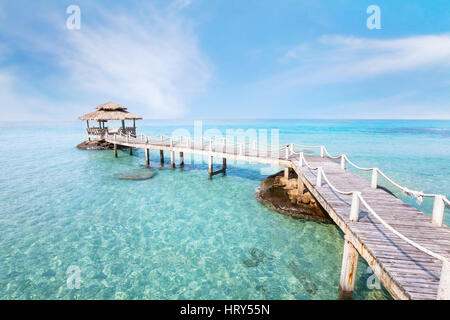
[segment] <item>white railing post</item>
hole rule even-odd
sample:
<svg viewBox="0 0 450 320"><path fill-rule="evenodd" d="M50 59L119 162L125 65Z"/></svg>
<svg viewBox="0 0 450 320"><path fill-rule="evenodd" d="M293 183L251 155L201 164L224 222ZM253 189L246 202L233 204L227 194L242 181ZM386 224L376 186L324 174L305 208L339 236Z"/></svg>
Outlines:
<svg viewBox="0 0 450 320"><path fill-rule="evenodd" d="M240 155L243 155L243 144L242 142L239 146L239 151Z"/></svg>
<svg viewBox="0 0 450 320"><path fill-rule="evenodd" d="M289 158L289 145L286 145L285 149L286 147L286 160L290 159Z"/></svg>
<svg viewBox="0 0 450 320"><path fill-rule="evenodd" d="M299 163L299 167L302 168L303 166L303 160L304 154L302 151L300 154Z"/></svg>
<svg viewBox="0 0 450 320"><path fill-rule="evenodd" d="M360 200L361 192L354 191L352 195L352 200L350 216L350 220L353 222L358 222L359 220L360 202Z"/></svg>
<svg viewBox="0 0 450 320"><path fill-rule="evenodd" d="M443 261L443 265L441 270L439 286L438 289L437 300L450 300L450 263L448 260L444 260L446 261Z"/></svg>
<svg viewBox="0 0 450 320"><path fill-rule="evenodd" d="M346 168L346 157L344 153L341 157L341 169L345 170Z"/></svg>
<svg viewBox="0 0 450 320"><path fill-rule="evenodd" d="M293 154L294 152L294 145L292 142L290 145L290 154Z"/></svg>
<svg viewBox="0 0 450 320"><path fill-rule="evenodd" d="M378 185L378 168L373 168L372 171L371 188L373 189L377 189Z"/></svg>
<svg viewBox="0 0 450 320"><path fill-rule="evenodd" d="M316 186L318 187L322 186L322 167L319 167L317 170Z"/></svg>
<svg viewBox="0 0 450 320"><path fill-rule="evenodd" d="M320 154L321 158L324 158L325 151L325 147L323 146L321 146L320 149Z"/></svg>
<svg viewBox="0 0 450 320"><path fill-rule="evenodd" d="M432 217L432 222L434 226L441 227L443 224L444 211L445 207L444 199L443 195L435 195Z"/></svg>

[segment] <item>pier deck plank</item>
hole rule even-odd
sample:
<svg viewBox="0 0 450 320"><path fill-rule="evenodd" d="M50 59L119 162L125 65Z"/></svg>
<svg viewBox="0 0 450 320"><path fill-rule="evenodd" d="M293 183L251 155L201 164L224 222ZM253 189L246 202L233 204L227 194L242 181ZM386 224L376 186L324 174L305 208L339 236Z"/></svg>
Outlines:
<svg viewBox="0 0 450 320"><path fill-rule="evenodd" d="M229 158L250 162L272 164L293 168L302 180L305 185L344 233L348 239L372 268L387 290L397 299L436 299L439 284L442 262L417 249L391 232L361 207L359 222L351 222L349 217L352 199L352 195L342 195L337 193L324 181L322 186L316 186L317 171L309 169L307 166L299 167L299 155L291 155L287 160L285 154L276 152L256 152L249 147L240 150L234 147L212 146L196 144L188 146L182 143L171 143L166 140L150 140L146 143L138 138L116 137L116 141L107 137L108 142L136 148L164 150ZM343 170L337 162L330 159L317 156L304 156L311 167L322 167L328 179L337 189L345 191L360 191L363 197L379 216L395 229L410 239L445 257L450 259L450 230L447 226L437 227L433 225L429 216L404 202L382 188L372 189L369 181L349 170Z"/></svg>

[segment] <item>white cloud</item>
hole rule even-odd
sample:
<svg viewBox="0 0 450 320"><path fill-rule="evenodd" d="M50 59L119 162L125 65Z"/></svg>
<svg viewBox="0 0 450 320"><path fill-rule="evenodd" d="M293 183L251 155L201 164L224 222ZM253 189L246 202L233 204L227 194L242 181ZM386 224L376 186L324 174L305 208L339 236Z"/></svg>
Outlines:
<svg viewBox="0 0 450 320"><path fill-rule="evenodd" d="M72 78L77 85L91 92L102 94L127 104L135 110L147 108L151 111L151 116L160 117L176 117L184 114L186 101L192 93L202 91L209 77L210 69L204 58L197 47L197 42L190 25L180 17L175 15L162 15L153 9L146 15L147 23L142 23L138 16L123 15L119 16L105 15L103 20L109 24L99 27L83 26L81 32L72 32L71 37L67 39L67 50L59 51L60 59L70 72Z"/></svg>
<svg viewBox="0 0 450 320"><path fill-rule="evenodd" d="M289 63L289 70L283 72L275 77L277 82L284 80L292 85L306 83L312 84L333 83L358 80L401 71L410 71L433 67L450 67L450 35L445 34L441 35L431 35L394 39L383 40L351 37L347 36L323 36L314 43L301 45L288 51L280 60L285 64Z"/></svg>
<svg viewBox="0 0 450 320"><path fill-rule="evenodd" d="M98 8L95 24L83 16L83 7L81 31L71 31L62 28L60 19L54 21L53 30L57 31L52 39L44 33L21 34L22 49L48 63L51 70L58 70L46 81L55 83L56 95L61 96L67 95L71 106L78 104L75 110L66 110L66 116L78 115L107 100L111 100L127 106L133 112L147 117L164 118L179 117L188 112L187 106L191 98L206 88L211 72L211 68L206 57L202 54L198 46L197 39L191 23L170 6L166 9L139 6L139 8L112 12L101 12L102 8ZM2 88L2 93L9 97L9 105L25 105L24 100L36 106L35 110L29 109L30 114L40 109L45 113L54 98L42 96L37 90L29 90L26 96L16 94L18 88L24 85L20 70L10 74L13 80L9 81L9 86ZM90 101L89 105L84 105L86 100ZM17 70L24 66L17 65Z"/></svg>

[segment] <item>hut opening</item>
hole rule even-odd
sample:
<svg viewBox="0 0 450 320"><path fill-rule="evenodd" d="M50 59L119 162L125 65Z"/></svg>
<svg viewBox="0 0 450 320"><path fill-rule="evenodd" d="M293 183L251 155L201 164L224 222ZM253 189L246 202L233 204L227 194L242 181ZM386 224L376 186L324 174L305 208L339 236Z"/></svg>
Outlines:
<svg viewBox="0 0 450 320"><path fill-rule="evenodd" d="M113 102L110 102L97 106L95 112L89 113L78 118L78 120L86 120L86 128L88 135L88 140L95 139L103 139L106 133L113 134L115 133L120 134L130 135L134 137L136 136L136 120L141 120L143 117L128 112L126 107ZM121 126L116 128L109 128L106 122L114 120L121 121ZM90 126L90 121L96 121L98 126ZM126 121L132 121L132 126L126 126Z"/></svg>

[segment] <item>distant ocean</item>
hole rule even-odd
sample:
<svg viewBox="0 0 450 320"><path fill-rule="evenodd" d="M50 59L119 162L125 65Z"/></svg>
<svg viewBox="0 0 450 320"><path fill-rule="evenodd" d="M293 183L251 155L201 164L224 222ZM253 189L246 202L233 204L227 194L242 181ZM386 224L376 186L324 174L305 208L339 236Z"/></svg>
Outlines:
<svg viewBox="0 0 450 320"><path fill-rule="evenodd" d="M159 167L159 153L151 152L153 179L141 181L118 180L117 175L146 169L144 152L136 151L133 157L119 150L119 158L115 159L112 151L80 151L74 146L86 139L84 122L72 122L64 124L0 123L0 299L336 299L337 295L343 246L343 234L336 226L293 219L268 209L254 199L255 190L265 178L259 170L265 166L246 164L229 164L227 175L208 180L206 164L189 164L182 170ZM237 120L233 121L203 121L203 129L216 128L225 134L225 129L279 129L280 143L324 144L332 154L346 153L353 162L365 167L378 167L399 183L413 189L450 196L450 121L364 120ZM359 299L392 299L385 289L376 289L376 282L366 263L360 258L354 298ZM193 130L193 121L137 121L138 133L170 135L175 129ZM429 214L432 209L432 200L427 199L419 206L414 199L404 195L380 181L408 203ZM445 224L450 225L450 212L446 209ZM255 257L255 250L267 256L262 260Z"/></svg>

